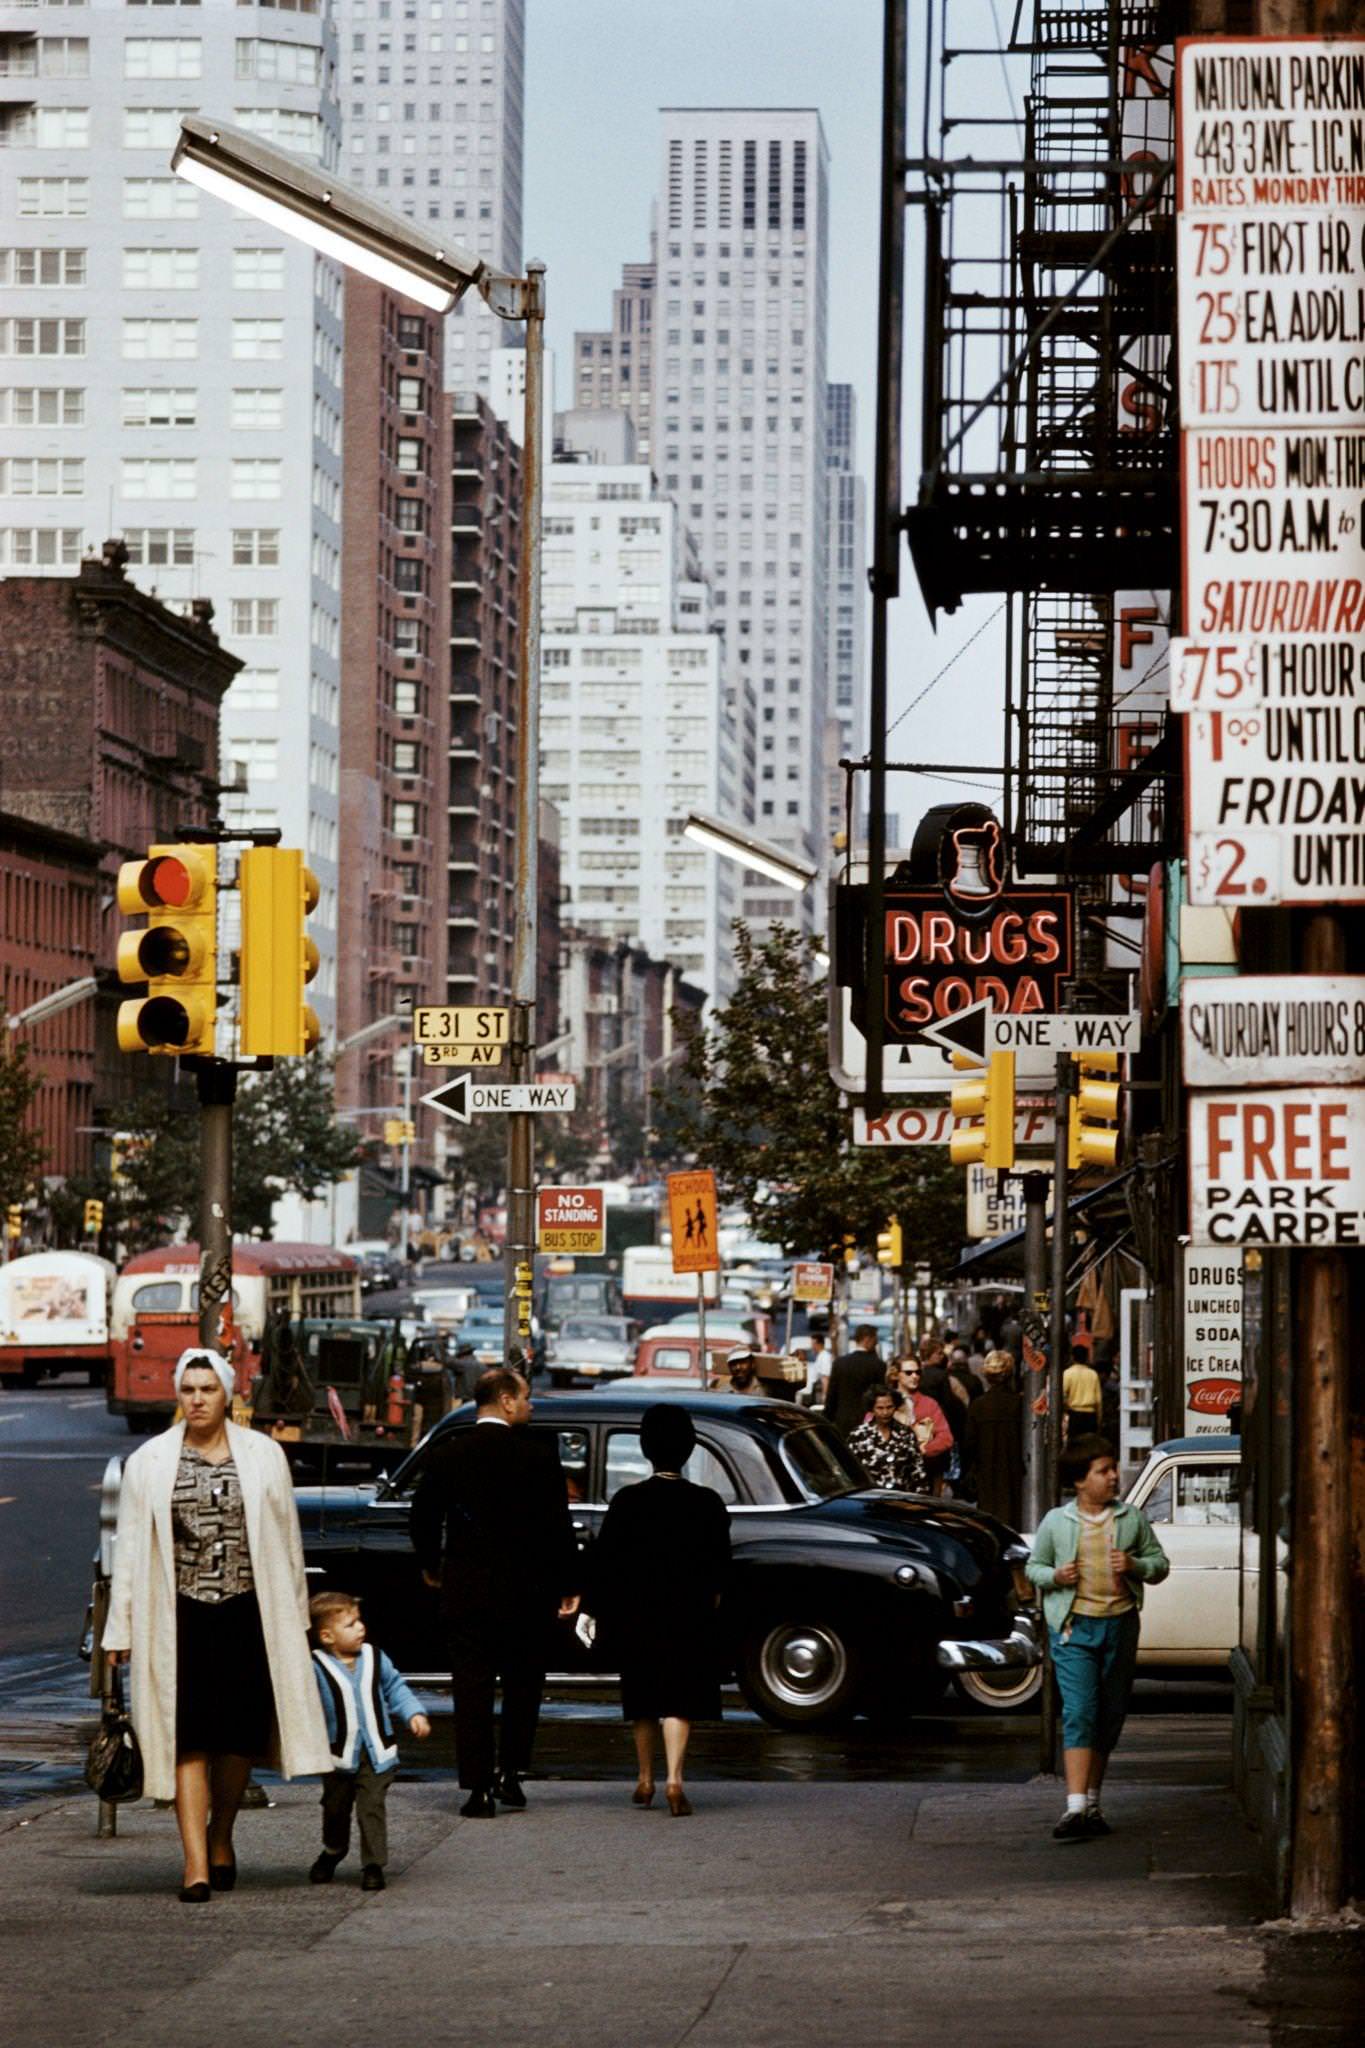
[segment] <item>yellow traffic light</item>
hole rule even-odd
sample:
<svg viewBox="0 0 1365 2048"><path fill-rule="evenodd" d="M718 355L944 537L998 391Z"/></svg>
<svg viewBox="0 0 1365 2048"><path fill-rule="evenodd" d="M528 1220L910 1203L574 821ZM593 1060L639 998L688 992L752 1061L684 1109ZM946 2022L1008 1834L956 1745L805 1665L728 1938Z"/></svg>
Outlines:
<svg viewBox="0 0 1365 2048"><path fill-rule="evenodd" d="M103 1225L104 1207L102 1200L95 1198L87 1198L84 1204L84 1233L88 1236L99 1237Z"/></svg>
<svg viewBox="0 0 1365 2048"><path fill-rule="evenodd" d="M859 1262L859 1258L856 1238L846 1234L842 1240L842 1258L846 1269L857 1269Z"/></svg>
<svg viewBox="0 0 1365 2048"><path fill-rule="evenodd" d="M239 1047L243 1056L302 1055L313 1050L322 1036L317 1016L304 999L305 986L317 972L319 955L314 941L306 934L305 919L319 901L319 884L297 848L253 847L242 854L238 872L241 913Z"/></svg>
<svg viewBox="0 0 1365 2048"><path fill-rule="evenodd" d="M1090 1051L1072 1054L1075 1070L1069 1105L1068 1164L1073 1172L1085 1166L1111 1167L1116 1163L1121 1139L1118 1123L1120 1114L1121 1082L1103 1077L1117 1075L1121 1055L1112 1051Z"/></svg>
<svg viewBox="0 0 1365 2048"><path fill-rule="evenodd" d="M415 1122L389 1118L384 1125L384 1141L387 1146L395 1147L415 1142Z"/></svg>
<svg viewBox="0 0 1365 2048"><path fill-rule="evenodd" d="M951 1089L951 1107L955 1119L968 1120L965 1128L954 1130L950 1138L950 1157L955 1165L982 1164L993 1168L1010 1169L1014 1163L1015 1054L996 1052L991 1054L985 1071Z"/></svg>
<svg viewBox="0 0 1365 2048"><path fill-rule="evenodd" d="M10 1239L18 1239L22 1233L22 1206L17 1204L7 1206L6 1215L6 1233Z"/></svg>
<svg viewBox="0 0 1365 2048"><path fill-rule="evenodd" d="M904 1262L902 1227L894 1217L878 1235L876 1256L879 1264L890 1269L899 1270Z"/></svg>
<svg viewBox="0 0 1365 2048"><path fill-rule="evenodd" d="M210 845L153 845L146 860L123 863L117 882L117 905L124 914L146 913L146 928L125 931L119 938L116 961L120 981L147 984L149 994L120 1004L116 1036L121 1051L213 1056L215 1047L217 945L216 928L217 849Z"/></svg>

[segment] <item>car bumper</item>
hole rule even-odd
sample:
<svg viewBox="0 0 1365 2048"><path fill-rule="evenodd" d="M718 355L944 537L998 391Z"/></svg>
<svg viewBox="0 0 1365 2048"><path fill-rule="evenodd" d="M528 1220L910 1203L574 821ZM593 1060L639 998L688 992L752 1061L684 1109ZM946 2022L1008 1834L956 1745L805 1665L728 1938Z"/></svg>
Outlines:
<svg viewBox="0 0 1365 2048"><path fill-rule="evenodd" d="M938 1644L936 1661L940 1667L953 1672L1031 1668L1041 1663L1043 1653L1038 1624L1032 1615L1021 1613L1016 1617L1009 1637L990 1639L943 1639Z"/></svg>

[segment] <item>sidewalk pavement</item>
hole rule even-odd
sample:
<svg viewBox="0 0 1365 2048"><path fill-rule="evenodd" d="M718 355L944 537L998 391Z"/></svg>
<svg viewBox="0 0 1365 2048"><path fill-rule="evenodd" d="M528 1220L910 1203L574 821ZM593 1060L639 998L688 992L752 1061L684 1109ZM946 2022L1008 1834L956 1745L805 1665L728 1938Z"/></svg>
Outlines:
<svg viewBox="0 0 1365 2048"><path fill-rule="evenodd" d="M941 1791L918 1784L707 1782L696 1787L693 1820L630 1807L628 1783L533 1782L528 1814L479 1823L459 1820L454 1784L428 1781L393 1787L389 1890L362 1895L355 1854L330 1889L305 1882L318 1842L318 1789L310 1784L271 1786L276 1806L240 1818L238 1890L199 1908L180 1906L174 1816L143 1805L121 1810L116 1841L96 1841L90 1797L11 1817L0 1836L5 2038L30 2048L343 2048L343 2044L442 2042L544 2048L906 2048L1093 2048L1098 2039L1134 2048L1253 2048L1253 2044L1350 2038L1291 2029L1266 2005L1254 1848L1227 1791L1118 1783L1109 1802L1110 1840L1066 1847L1049 1839L1061 1801L1053 1784L981 1784Z"/></svg>

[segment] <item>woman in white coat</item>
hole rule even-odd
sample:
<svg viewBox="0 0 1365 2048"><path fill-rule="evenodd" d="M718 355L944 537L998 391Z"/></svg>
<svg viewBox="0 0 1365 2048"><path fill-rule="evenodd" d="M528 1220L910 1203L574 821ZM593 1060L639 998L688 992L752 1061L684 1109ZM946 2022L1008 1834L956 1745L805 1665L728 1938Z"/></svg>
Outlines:
<svg viewBox="0 0 1365 2048"><path fill-rule="evenodd" d="M253 1761L276 1760L286 1777L328 1772L332 1767L308 1640L308 1600L300 1533L287 1461L276 1442L227 1421L233 1369L215 1353L200 1349L182 1354L174 1384L185 1419L133 1453L123 1471L110 1606L102 1647L115 1662L131 1657L131 1713L143 1756L146 1796L174 1800L185 1858L180 1900L197 1904L236 1882L231 1832Z"/></svg>

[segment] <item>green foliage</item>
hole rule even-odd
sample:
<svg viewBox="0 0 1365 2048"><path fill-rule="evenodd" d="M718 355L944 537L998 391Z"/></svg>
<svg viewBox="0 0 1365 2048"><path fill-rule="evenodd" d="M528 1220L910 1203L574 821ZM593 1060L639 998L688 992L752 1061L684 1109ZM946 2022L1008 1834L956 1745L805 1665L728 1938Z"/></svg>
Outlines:
<svg viewBox="0 0 1365 2048"><path fill-rule="evenodd" d="M945 1147L904 1147L881 1153L853 1149L849 1137L849 1116L828 1073L825 981L814 973L818 942L779 925L759 944L741 921L735 927L739 980L729 1005L690 1040L687 1057L688 1090L670 1091L669 1111L676 1137L700 1163L715 1170L723 1199L742 1201L757 1235L791 1255L834 1254L846 1234L871 1253L878 1232L892 1215L903 1225L907 1264L927 1263L940 1274L955 1260L965 1232L963 1176L949 1164Z"/></svg>
<svg viewBox="0 0 1365 2048"><path fill-rule="evenodd" d="M26 1201L35 1193L47 1160L42 1136L24 1122L39 1092L41 1076L32 1069L26 1044L7 1028L0 1012L0 1209Z"/></svg>
<svg viewBox="0 0 1365 2048"><path fill-rule="evenodd" d="M355 1132L334 1117L332 1064L316 1057L278 1062L267 1074L241 1076L233 1119L233 1227L235 1234L269 1237L273 1204L287 1191L309 1200L319 1197L357 1164L360 1154ZM197 1109L158 1096L144 1096L125 1114L117 1220L121 1240L130 1250L166 1242L180 1227L197 1228L201 1128Z"/></svg>

